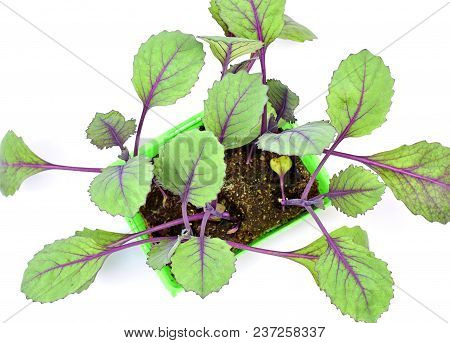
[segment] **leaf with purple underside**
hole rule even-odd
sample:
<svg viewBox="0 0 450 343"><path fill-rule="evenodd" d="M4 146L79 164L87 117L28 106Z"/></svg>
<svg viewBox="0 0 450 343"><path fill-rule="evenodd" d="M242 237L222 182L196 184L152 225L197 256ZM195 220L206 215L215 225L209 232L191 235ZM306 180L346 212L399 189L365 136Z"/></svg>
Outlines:
<svg viewBox="0 0 450 343"><path fill-rule="evenodd" d="M165 266L169 264L172 257L179 245L181 241L180 239L168 239L153 245L152 245L151 249L147 255L147 263L152 269L157 270L161 270Z"/></svg>
<svg viewBox="0 0 450 343"><path fill-rule="evenodd" d="M135 119L127 120L126 121L123 115L116 111L111 111L105 114L101 113L97 113L86 131L88 140L89 138L92 144L96 146L100 149L114 147L112 146L117 146L124 150L124 143L135 133L136 127Z"/></svg>
<svg viewBox="0 0 450 343"><path fill-rule="evenodd" d="M267 45L274 41L280 34L284 26L284 18L285 0L216 0L220 11L220 18L224 21L231 32L236 36L256 40L263 42Z"/></svg>
<svg viewBox="0 0 450 343"><path fill-rule="evenodd" d="M106 168L92 181L89 190L91 199L101 210L105 211L114 216L119 215L126 217L133 217L138 211L141 206L145 204L146 198L150 191L153 177L153 166L148 158L138 156L130 159L126 162L122 161Z"/></svg>
<svg viewBox="0 0 450 343"><path fill-rule="evenodd" d="M290 17L284 14L284 26L279 36L280 39L284 39L299 42L311 41L317 38L314 33L304 26L300 24Z"/></svg>
<svg viewBox="0 0 450 343"><path fill-rule="evenodd" d="M241 71L248 72L253 65L258 59L257 57L254 57L239 63L231 65L227 72L230 73L235 74Z"/></svg>
<svg viewBox="0 0 450 343"><path fill-rule="evenodd" d="M208 92L208 98L205 102L204 107L204 115L203 120L206 130L213 132L226 149L237 148L245 145L253 141L259 135L261 124L261 115L268 100L267 93L268 87L262 83L260 74L250 74L242 71L236 74L228 74L220 81L216 81L213 86Z"/></svg>
<svg viewBox="0 0 450 343"><path fill-rule="evenodd" d="M299 97L293 92L285 85L281 81L272 79L273 80L268 80L267 84L269 88L268 93L269 100L273 107L277 115L276 120L278 123L281 118L289 122L295 122L296 120L294 113L299 104Z"/></svg>
<svg viewBox="0 0 450 343"><path fill-rule="evenodd" d="M293 128L293 129L283 131L277 134L273 133L266 133L258 138L258 148L268 151L276 153L280 155L293 156L318 155L322 153L324 149L328 147L334 139L335 131L333 127L326 121L317 121Z"/></svg>
<svg viewBox="0 0 450 343"><path fill-rule="evenodd" d="M252 53L260 49L263 45L260 41L242 38L230 37L206 36L202 36L198 37L208 43L214 56L220 61L223 66L227 67L229 63L238 58L244 55Z"/></svg>
<svg viewBox="0 0 450 343"><path fill-rule="evenodd" d="M187 95L198 79L198 75L204 64L205 53L202 44L196 40L194 36L177 31L171 32L164 31L156 35L150 37L146 42L142 44L134 60L132 81L137 93L144 104L144 108L150 108L156 106L163 106L173 104L179 99Z"/></svg>
<svg viewBox="0 0 450 343"><path fill-rule="evenodd" d="M87 289L93 282L108 255L118 248L108 248L109 245L122 239L125 235L106 231L86 229L69 238L60 240L46 246L33 257L24 273L21 289L28 299L42 303L53 302L74 293L79 293Z"/></svg>
<svg viewBox="0 0 450 343"><path fill-rule="evenodd" d="M390 74L390 70L384 63L380 57L374 55L367 50L363 50L356 54L351 54L346 60L342 61L338 68L334 73L329 88L329 93L327 97L328 107L327 112L331 120L332 124L343 137L357 137L369 134L384 123L386 119L386 115L391 105L391 99L394 93L393 88L394 81Z"/></svg>
<svg viewBox="0 0 450 343"><path fill-rule="evenodd" d="M377 176L369 171L361 167L351 166L337 174L333 176L330 182L330 187L329 191L325 196L331 199L331 204L349 216L355 217L359 214L362 214L371 209L380 201L385 189L385 185L379 181Z"/></svg>
<svg viewBox="0 0 450 343"><path fill-rule="evenodd" d="M404 203L412 213L422 216L432 222L448 223L450 216L450 149L438 143L430 143L422 141L411 145L404 145L396 149L376 154L372 156L359 158L360 162L365 163L377 173L398 199Z"/></svg>
<svg viewBox="0 0 450 343"><path fill-rule="evenodd" d="M235 271L235 263L236 259L235 255L231 250L231 246L221 239L205 237L203 242L200 237L193 237L178 247L175 253L172 257L172 272L178 282L182 285L185 290L194 292L203 298L212 293L220 290L224 285L228 284L230 278Z"/></svg>
<svg viewBox="0 0 450 343"><path fill-rule="evenodd" d="M1 142L0 149L0 191L5 196L13 195L20 187L23 182L28 178L43 171L50 169L51 165L47 162L43 160L30 150L28 146L24 142L22 138L17 136L13 131L8 131Z"/></svg>
<svg viewBox="0 0 450 343"><path fill-rule="evenodd" d="M385 262L375 257L373 253L363 246L356 244L349 238L342 237L340 238L332 238L328 242L328 247L315 264L315 268L318 278L318 285L329 297L334 305L344 314L348 314L357 321L376 322L383 312L387 311L390 301L393 297L393 280Z"/></svg>

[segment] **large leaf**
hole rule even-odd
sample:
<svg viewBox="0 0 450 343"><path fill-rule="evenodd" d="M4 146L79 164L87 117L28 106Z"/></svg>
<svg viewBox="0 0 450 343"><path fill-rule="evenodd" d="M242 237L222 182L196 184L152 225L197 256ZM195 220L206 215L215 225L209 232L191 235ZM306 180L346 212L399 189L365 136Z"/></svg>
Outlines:
<svg viewBox="0 0 450 343"><path fill-rule="evenodd" d="M329 88L329 95L327 96L328 108L327 112L333 125L339 133L341 133L346 137L357 137L369 134L384 123L391 104L391 99L393 95L393 87L394 81L390 74L389 68L385 65L380 57L374 55L366 49L360 52L349 56L346 60L342 61L340 65L333 75Z"/></svg>
<svg viewBox="0 0 450 343"><path fill-rule="evenodd" d="M124 143L135 133L136 127L135 119L127 120L126 121L123 115L116 111L110 111L108 114L98 113L97 112L93 120L89 125L86 131L88 140L89 138L92 144L96 146L100 149L116 146L123 148Z"/></svg>
<svg viewBox="0 0 450 343"><path fill-rule="evenodd" d="M87 289L93 282L98 272L109 254L108 245L117 242L126 235L99 230L94 231L86 229L83 231L77 232L75 236L55 242L46 246L33 257L24 273L21 289L29 299L42 303L51 302L64 298L68 295L75 293L79 293Z"/></svg>
<svg viewBox="0 0 450 343"><path fill-rule="evenodd" d="M298 107L299 103L299 97L293 92L285 85L278 80L268 80L267 84L269 88L268 93L269 101L273 106L276 112L278 117L290 122L295 122L294 110Z"/></svg>
<svg viewBox="0 0 450 343"><path fill-rule="evenodd" d="M261 78L261 74L250 74L242 71L236 74L228 74L220 81L216 81L213 86L208 92L208 98L205 102L203 121L206 129L213 132L226 149L237 148L246 145L255 139L259 134L261 123L261 115L268 99L267 94L268 87L262 84Z"/></svg>
<svg viewBox="0 0 450 343"><path fill-rule="evenodd" d="M220 16L220 10L218 4L217 6L217 1L221 1L219 0L210 0L210 5L209 10L211 14L214 19L222 28L226 36L228 36L233 35L229 32L227 24L224 22Z"/></svg>
<svg viewBox="0 0 450 343"><path fill-rule="evenodd" d="M195 130L191 130L179 135L160 148L159 157L155 159L155 175L162 186L181 197L183 202L189 202L198 207L202 207L207 203L215 199L223 184L225 174L224 149L211 132Z"/></svg>
<svg viewBox="0 0 450 343"><path fill-rule="evenodd" d="M245 38L257 40L263 42L267 45L274 41L280 34L284 26L284 16L285 0L216 0L220 10L220 16L234 35Z"/></svg>
<svg viewBox="0 0 450 343"><path fill-rule="evenodd" d="M187 95L197 80L199 73L203 66L205 54L202 44L196 40L194 36L182 33L179 31L170 32L164 31L156 35L150 37L146 42L142 44L134 60L134 68L132 81L137 93L144 104L146 108L173 104L179 99Z"/></svg>
<svg viewBox="0 0 450 343"><path fill-rule="evenodd" d="M330 298L332 303L344 314L348 314L357 321L376 322L380 315L388 309L390 301L393 296L393 281L389 271L385 262L375 257L373 253L363 246L356 244L349 238L342 237L338 239L333 239L338 250L329 247L320 257L314 266L318 276L318 282L319 286Z"/></svg>
<svg viewBox="0 0 450 343"><path fill-rule="evenodd" d="M266 133L258 139L258 147L263 150L273 152L280 155L293 156L318 155L322 153L324 149L330 145L335 135L335 130L327 121L318 121L316 122L312 122L277 134L273 133Z"/></svg>
<svg viewBox="0 0 450 343"><path fill-rule="evenodd" d="M90 186L89 191L92 200L101 210L105 211L114 216L119 215L126 217L133 217L145 202L147 196L150 191L153 177L153 166L148 158L137 156L125 162L120 162L116 165L110 166L104 169L99 175L95 177Z"/></svg>
<svg viewBox="0 0 450 343"><path fill-rule="evenodd" d="M347 227L342 227L330 233L331 237L335 239L342 239L340 238L350 239L353 243L364 247L368 249L369 245L367 233L358 226L356 226L351 228ZM295 253L305 255L319 256L325 253L328 248L328 244L325 236L323 236L318 239L305 247L301 249L294 251ZM294 261L303 265L310 271L317 283L318 283L318 275L315 269L315 267L317 260L306 259L290 258Z"/></svg>
<svg viewBox="0 0 450 343"><path fill-rule="evenodd" d="M13 195L20 187L23 181L32 176L47 169L51 169L49 164L43 160L30 150L21 137L19 137L12 131L8 131L1 142L0 149L0 191L5 196Z"/></svg>
<svg viewBox="0 0 450 343"><path fill-rule="evenodd" d="M317 38L314 33L304 26L298 23L290 17L284 14L284 26L278 38L299 42L311 41Z"/></svg>
<svg viewBox="0 0 450 343"><path fill-rule="evenodd" d="M371 209L380 201L385 189L385 185L379 181L377 176L369 171L361 167L350 166L346 169L337 175L334 175L330 182L330 187L329 192L326 196L331 199L331 204L349 216L355 217L359 214L362 214Z"/></svg>
<svg viewBox="0 0 450 343"><path fill-rule="evenodd" d="M425 141L421 141L412 145L404 145L396 149L380 153L361 160L361 162L366 163L378 174L379 174L385 183L393 192L397 199L401 200L408 208L412 213L422 216L432 222L438 222L445 224L449 222L450 214L450 149L438 143L429 143Z"/></svg>
<svg viewBox="0 0 450 343"><path fill-rule="evenodd" d="M203 298L213 292L219 291L224 285L228 284L230 278L235 271L235 264L236 258L234 253L230 251L231 247L224 241L217 238L204 238L204 242L198 237L193 237L188 241L180 245L172 257L172 271L177 281L182 285L185 290L194 292Z"/></svg>
<svg viewBox="0 0 450 343"><path fill-rule="evenodd" d="M208 43L215 57L220 61L222 65L228 66L230 62L241 56L252 53L260 49L263 45L260 41L242 38L230 37L206 36L198 37L204 40Z"/></svg>
<svg viewBox="0 0 450 343"><path fill-rule="evenodd" d="M171 262L171 258L175 252L180 243L179 239L169 239L161 242L157 244L153 245L151 249L147 255L147 263L152 269L157 270L161 270L165 266Z"/></svg>

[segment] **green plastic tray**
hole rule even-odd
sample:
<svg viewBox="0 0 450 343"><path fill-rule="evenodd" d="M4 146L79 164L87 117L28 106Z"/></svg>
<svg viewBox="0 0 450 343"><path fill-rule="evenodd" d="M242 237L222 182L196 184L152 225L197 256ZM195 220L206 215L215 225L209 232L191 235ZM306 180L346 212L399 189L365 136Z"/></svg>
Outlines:
<svg viewBox="0 0 450 343"><path fill-rule="evenodd" d="M158 153L161 146L179 134L186 131L199 128L202 124L203 111L163 134L140 147L139 153L151 158L155 157ZM252 246L256 245L269 238L281 232L293 227L310 216L307 212L300 215L296 218L283 225L273 228L251 243ZM174 296L184 290L174 278L168 265L161 270L156 272L169 292ZM139 213L132 218L125 218L132 231L136 233L147 229L145 221L142 215ZM317 177L318 189L321 194L327 193L329 189L329 176L325 169L322 168ZM319 161L318 156L302 156L301 161L311 174L317 168ZM142 247L146 255L150 250L152 245L143 243ZM325 206L329 205L329 199L325 198ZM240 255L244 251L239 251L235 254Z"/></svg>

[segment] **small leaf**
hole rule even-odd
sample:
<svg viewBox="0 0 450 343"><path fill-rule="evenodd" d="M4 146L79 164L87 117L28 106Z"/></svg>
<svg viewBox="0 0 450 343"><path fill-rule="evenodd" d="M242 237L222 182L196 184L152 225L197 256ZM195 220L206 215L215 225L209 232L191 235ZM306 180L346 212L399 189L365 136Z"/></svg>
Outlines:
<svg viewBox="0 0 450 343"><path fill-rule="evenodd" d="M367 158L370 162L369 166L382 178L385 183L393 192L396 198L404 203L413 214L420 215L432 222L438 222L445 224L449 222L450 214L450 149L438 143L429 143L425 141L421 141L412 145L404 145L396 149L380 153Z"/></svg>
<svg viewBox="0 0 450 343"><path fill-rule="evenodd" d="M340 65L333 75L329 88L329 93L327 97L328 107L327 112L333 125L339 133L344 133L346 137L357 137L369 134L375 129L382 125L386 120L386 115L391 105L391 99L394 93L393 88L394 81L390 74L389 68L385 65L380 57L374 55L366 49L360 52L349 56L346 60L342 61Z"/></svg>
<svg viewBox="0 0 450 343"><path fill-rule="evenodd" d="M93 282L108 255L108 245L115 243L126 235L99 230L94 231L86 229L69 238L60 240L48 245L47 245L33 257L24 273L21 289L28 299L42 303L51 302L64 298L68 295L75 293L79 293L87 289Z"/></svg>
<svg viewBox="0 0 450 343"><path fill-rule="evenodd" d="M260 49L263 45L260 41L256 40L252 40L243 38L227 37L207 36L199 37L208 43L215 57L220 61L222 65L228 65L232 61L241 56L252 53Z"/></svg>
<svg viewBox="0 0 450 343"><path fill-rule="evenodd" d="M217 0L220 11L220 16L227 26L230 31L237 36L250 39L258 40L268 45L276 39L280 34L284 26L284 18L285 0Z"/></svg>
<svg viewBox="0 0 450 343"><path fill-rule="evenodd" d="M230 278L235 271L235 264L236 258L229 245L223 240L216 238L205 238L204 244L201 244L201 239L193 236L190 240L180 245L172 257L172 271L177 281L182 285L185 290L194 292L203 298L212 293L220 290L224 285L228 284Z"/></svg>
<svg viewBox="0 0 450 343"><path fill-rule="evenodd" d="M269 88L268 95L270 103L272 104L278 117L290 122L295 122L296 120L294 113L299 104L299 97L286 86L278 80L268 80L267 84Z"/></svg>
<svg viewBox="0 0 450 343"><path fill-rule="evenodd" d="M329 192L326 196L331 199L331 204L349 216L355 217L359 214L363 214L368 210L373 209L376 204L380 201L385 189L385 185L379 181L376 175L361 167L350 166L346 169L337 175L334 175L330 182L330 188Z"/></svg>
<svg viewBox="0 0 450 343"><path fill-rule="evenodd" d="M267 86L263 85L260 74L249 74L245 72L240 72L236 74L228 74L220 81L216 81L213 86L208 92L208 98L205 102L203 122L207 130L213 132L226 149L237 148L246 145L255 139L259 135L261 123L261 117L264 107L267 102Z"/></svg>
<svg viewBox="0 0 450 343"><path fill-rule="evenodd" d="M126 217L133 217L138 211L141 206L145 204L146 198L151 188L151 184L153 177L153 166L148 158L137 156L125 162L103 169L102 173L95 177L90 186L89 192L92 200L101 210L105 211L114 216L119 215Z"/></svg>
<svg viewBox="0 0 450 343"><path fill-rule="evenodd" d="M164 240L157 244L153 245L150 251L147 255L147 263L152 269L157 270L161 270L164 266L170 264L171 258L175 252L180 243L180 239L171 239L169 240Z"/></svg>
<svg viewBox="0 0 450 343"><path fill-rule="evenodd" d="M225 175L224 149L211 132L195 130L191 130L179 135L161 147L159 153L159 157L155 159L155 174L161 185L182 198L182 202L188 201L195 206L202 207L207 203L216 199L217 195L222 187Z"/></svg>
<svg viewBox="0 0 450 343"><path fill-rule="evenodd" d="M24 142L22 138L17 136L13 131L8 131L4 137L0 145L0 191L5 196L13 195L20 187L23 182L28 178L47 169L50 169L50 165L32 152Z"/></svg>
<svg viewBox="0 0 450 343"><path fill-rule="evenodd" d="M284 14L284 26L278 38L299 42L311 41L317 38L314 33L304 26L298 23L290 17Z"/></svg>
<svg viewBox="0 0 450 343"><path fill-rule="evenodd" d="M161 106L169 105L174 103L179 99L187 95L198 79L198 75L204 64L205 53L202 44L196 40L194 36L182 33L180 31L170 32L164 31L156 35L150 37L147 42L142 44L134 60L134 69L132 82L140 98L146 107Z"/></svg>
<svg viewBox="0 0 450 343"><path fill-rule="evenodd" d="M330 298L332 303L344 314L348 314L357 321L372 322L376 322L380 315L388 309L390 301L393 297L393 282L390 273L385 262L375 257L373 253L363 246L356 244L349 238L343 238L333 240L339 248L341 253L339 254L333 249L329 248L320 257L315 266L315 270L318 275L318 282L319 286Z"/></svg>
<svg viewBox="0 0 450 343"><path fill-rule="evenodd" d="M353 243L369 249L369 245L367 233L358 226L356 226L351 228L347 227L342 227L330 233L331 237L338 240L343 238L350 239ZM295 253L305 255L319 256L325 253L328 248L328 244L324 235L318 239L305 247L301 249L294 251ZM318 275L315 269L315 267L317 260L303 259L292 258L292 260L303 265L310 271L314 278L317 284L318 282Z"/></svg>
<svg viewBox="0 0 450 343"><path fill-rule="evenodd" d="M255 62L258 59L255 57L233 65L231 65L227 72L229 73L236 74L241 71L248 72L251 67Z"/></svg>
<svg viewBox="0 0 450 343"><path fill-rule="evenodd" d="M210 0L210 5L209 10L211 14L214 19L222 28L226 36L230 36L231 34L228 29L228 27L226 23L224 22L220 16L220 12L219 7L216 2L221 0Z"/></svg>
<svg viewBox="0 0 450 343"><path fill-rule="evenodd" d="M135 133L136 127L135 119L127 120L126 121L123 115L116 111L111 111L107 114L97 113L86 131L88 140L89 138L92 144L96 146L100 149L116 146L123 148L124 143Z"/></svg>
<svg viewBox="0 0 450 343"><path fill-rule="evenodd" d="M263 150L273 152L280 155L293 156L318 155L322 153L324 149L330 145L335 135L335 130L327 121L318 121L317 122L313 122L288 130L283 131L277 134L271 133L266 133L258 139L258 147Z"/></svg>
<svg viewBox="0 0 450 343"><path fill-rule="evenodd" d="M282 177L291 169L292 165L292 161L290 157L286 156L281 156L277 158L272 158L270 161L270 166L272 170L280 176Z"/></svg>

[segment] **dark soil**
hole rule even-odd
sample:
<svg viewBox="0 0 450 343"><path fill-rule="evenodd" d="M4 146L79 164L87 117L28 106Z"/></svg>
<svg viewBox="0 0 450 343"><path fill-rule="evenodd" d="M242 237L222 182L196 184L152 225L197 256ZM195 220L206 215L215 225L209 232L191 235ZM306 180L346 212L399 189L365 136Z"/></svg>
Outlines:
<svg viewBox="0 0 450 343"><path fill-rule="evenodd" d="M222 204L230 214L241 222L239 229L234 233L228 233L236 224L226 220L214 221L209 221L206 230L206 235L240 243L249 244L272 228L282 225L306 211L302 208L290 206L283 209L279 202L281 195L278 175L273 172L270 167L270 159L279 155L257 150L251 163L246 164L248 146L243 148L226 151L225 159L227 166L225 183L218 197L218 203ZM146 203L140 210L146 220L149 228L181 217L180 197L167 192L168 198L163 204L163 197L157 187L152 187ZM298 158L293 158L295 165L285 177L285 190L287 198L298 198L309 180L310 175ZM175 236L179 234L183 226L178 226L161 231L154 234L160 236ZM188 210L189 215L201 212L202 210L189 205ZM317 184L315 184L310 192L310 196L318 195ZM194 232L198 234L200 222L191 224Z"/></svg>

